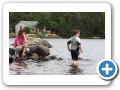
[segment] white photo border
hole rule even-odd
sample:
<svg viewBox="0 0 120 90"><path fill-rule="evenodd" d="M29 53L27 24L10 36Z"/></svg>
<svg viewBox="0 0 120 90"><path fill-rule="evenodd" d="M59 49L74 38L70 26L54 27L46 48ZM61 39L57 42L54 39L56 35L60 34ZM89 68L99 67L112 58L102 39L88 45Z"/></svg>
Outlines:
<svg viewBox="0 0 120 90"><path fill-rule="evenodd" d="M111 6L107 3L5 3L3 7L3 82L7 85L107 85L112 81L105 81L101 79L98 75L9 75L9 60L8 62L9 54L9 17L9 12L105 12L105 59L111 59Z"/></svg>

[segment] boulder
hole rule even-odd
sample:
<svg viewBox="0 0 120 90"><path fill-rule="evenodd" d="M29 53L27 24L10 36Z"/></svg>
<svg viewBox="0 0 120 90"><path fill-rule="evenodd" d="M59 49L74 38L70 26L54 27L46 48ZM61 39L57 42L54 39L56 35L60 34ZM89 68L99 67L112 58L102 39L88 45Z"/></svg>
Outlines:
<svg viewBox="0 0 120 90"><path fill-rule="evenodd" d="M30 48L29 52L31 53L35 53L39 56L46 57L44 56L49 56L50 55L50 51L49 48L43 45L35 45L31 47Z"/></svg>
<svg viewBox="0 0 120 90"><path fill-rule="evenodd" d="M49 56L45 56L44 59L45 60L50 60L50 57Z"/></svg>
<svg viewBox="0 0 120 90"><path fill-rule="evenodd" d="M16 54L15 53L15 52L13 48L9 48L9 53L11 56Z"/></svg>
<svg viewBox="0 0 120 90"><path fill-rule="evenodd" d="M9 52L9 64L13 63L13 59L11 54Z"/></svg>
<svg viewBox="0 0 120 90"><path fill-rule="evenodd" d="M34 52L32 56L30 56L30 59L35 60L39 60L39 56L35 53Z"/></svg>
<svg viewBox="0 0 120 90"><path fill-rule="evenodd" d="M56 59L58 60L62 60L64 59L60 57L58 58Z"/></svg>
<svg viewBox="0 0 120 90"><path fill-rule="evenodd" d="M13 63L13 58L11 57L9 57L9 64Z"/></svg>
<svg viewBox="0 0 120 90"><path fill-rule="evenodd" d="M55 60L53 59L57 59L57 58L54 54L53 56L50 56L50 59Z"/></svg>
<svg viewBox="0 0 120 90"><path fill-rule="evenodd" d="M49 47L47 48L52 48L52 45L47 42L49 41L43 40L42 43L42 45Z"/></svg>

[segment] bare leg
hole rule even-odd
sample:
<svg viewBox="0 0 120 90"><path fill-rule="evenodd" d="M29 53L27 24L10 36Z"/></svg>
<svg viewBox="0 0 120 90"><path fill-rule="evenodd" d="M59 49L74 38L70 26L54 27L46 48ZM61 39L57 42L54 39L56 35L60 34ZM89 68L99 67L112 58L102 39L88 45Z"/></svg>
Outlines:
<svg viewBox="0 0 120 90"><path fill-rule="evenodd" d="M77 61L74 61L74 67L77 67Z"/></svg>
<svg viewBox="0 0 120 90"><path fill-rule="evenodd" d="M20 52L23 50L19 48L17 52L17 56L20 61Z"/></svg>
<svg viewBox="0 0 120 90"><path fill-rule="evenodd" d="M27 42L23 48L22 59L27 49L27 44L28 46Z"/></svg>
<svg viewBox="0 0 120 90"><path fill-rule="evenodd" d="M74 60L71 60L71 66L74 66Z"/></svg>

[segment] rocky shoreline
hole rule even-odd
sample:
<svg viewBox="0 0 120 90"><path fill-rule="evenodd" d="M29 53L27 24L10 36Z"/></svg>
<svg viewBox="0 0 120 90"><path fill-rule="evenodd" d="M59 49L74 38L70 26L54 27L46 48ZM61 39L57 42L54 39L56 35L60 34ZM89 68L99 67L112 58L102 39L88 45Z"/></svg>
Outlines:
<svg viewBox="0 0 120 90"><path fill-rule="evenodd" d="M52 48L52 45L47 41L40 38L35 38L27 37L28 41L28 47L29 51L28 49L25 54L26 54L23 60L31 60L29 59L35 60L39 60L43 61L48 60L56 60L54 59L59 60L63 60L63 58L55 56L55 55L50 56L50 52L49 48ZM18 59L13 48L9 48L9 63L12 63L14 61L18 61ZM20 58L22 54L22 53L21 51Z"/></svg>

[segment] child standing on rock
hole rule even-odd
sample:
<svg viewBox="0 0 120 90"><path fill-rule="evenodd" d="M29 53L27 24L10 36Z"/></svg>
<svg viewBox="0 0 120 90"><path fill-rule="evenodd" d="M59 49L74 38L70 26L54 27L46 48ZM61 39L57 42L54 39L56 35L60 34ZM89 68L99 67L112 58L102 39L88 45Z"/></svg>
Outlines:
<svg viewBox="0 0 120 90"><path fill-rule="evenodd" d="M70 50L72 59L71 66L76 67L77 67L77 63L78 57L81 51L81 54L83 52L82 49L81 45L81 41L79 37L80 35L80 31L78 30L74 30L73 35L74 36L70 38L67 43L67 48L69 52ZM71 43L71 47L69 46Z"/></svg>

